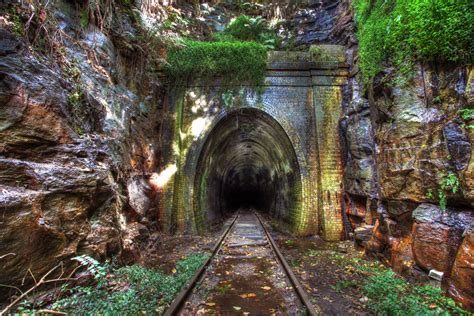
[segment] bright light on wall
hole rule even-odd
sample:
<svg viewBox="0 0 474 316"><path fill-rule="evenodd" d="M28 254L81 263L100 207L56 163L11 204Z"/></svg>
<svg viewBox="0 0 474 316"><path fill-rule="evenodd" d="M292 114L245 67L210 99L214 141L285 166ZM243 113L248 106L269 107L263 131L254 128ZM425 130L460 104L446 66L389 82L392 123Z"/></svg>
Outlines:
<svg viewBox="0 0 474 316"><path fill-rule="evenodd" d="M210 122L208 119L209 118L202 118L202 117L194 120L191 124L191 133L194 138L200 137L198 136L207 128Z"/></svg>
<svg viewBox="0 0 474 316"><path fill-rule="evenodd" d="M150 178L150 182L152 186L156 189L163 188L171 179L173 175L177 172L177 168L176 164L170 164L162 171L159 174L154 172Z"/></svg>

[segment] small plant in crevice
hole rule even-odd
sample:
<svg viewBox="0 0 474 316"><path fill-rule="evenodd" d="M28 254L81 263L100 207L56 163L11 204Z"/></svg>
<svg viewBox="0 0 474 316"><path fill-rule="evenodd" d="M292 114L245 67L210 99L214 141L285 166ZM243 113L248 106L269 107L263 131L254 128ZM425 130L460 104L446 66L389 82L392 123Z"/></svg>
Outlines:
<svg viewBox="0 0 474 316"><path fill-rule="evenodd" d="M426 198L432 200L435 198L434 194L432 189L428 189L425 195Z"/></svg>
<svg viewBox="0 0 474 316"><path fill-rule="evenodd" d="M441 96L437 96L432 99L432 104L440 104L442 103L442 99Z"/></svg>
<svg viewBox="0 0 474 316"><path fill-rule="evenodd" d="M316 257L321 256L322 252L314 249L310 249L306 251L304 255L310 257Z"/></svg>
<svg viewBox="0 0 474 316"><path fill-rule="evenodd" d="M461 126L462 128L473 129L474 129L474 125L468 123L473 120L474 120L474 109L470 109L466 108L460 110L459 109L459 114L464 121L462 125Z"/></svg>
<svg viewBox="0 0 474 316"><path fill-rule="evenodd" d="M459 189L460 185L459 181L456 174L450 171L448 174L443 177L439 186L438 194L440 207L442 210L446 210L447 204L447 194L448 192L457 193Z"/></svg>

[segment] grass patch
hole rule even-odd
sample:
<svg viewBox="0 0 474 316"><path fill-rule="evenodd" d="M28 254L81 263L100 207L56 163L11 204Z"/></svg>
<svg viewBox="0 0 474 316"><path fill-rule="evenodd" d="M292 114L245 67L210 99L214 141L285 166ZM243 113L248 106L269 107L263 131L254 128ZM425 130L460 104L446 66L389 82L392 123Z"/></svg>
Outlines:
<svg viewBox="0 0 474 316"><path fill-rule="evenodd" d="M103 265L91 258L86 256L78 257L78 261L87 268L88 272L94 276L95 280L94 284L87 286L77 286L70 288L66 285L61 289L62 297L52 304L51 309L69 313L75 315L122 315L161 314L195 272L207 258L207 254L191 254L176 263L176 273L169 275L157 270L135 265L117 268L107 264ZM34 313L35 306L25 301L18 310L24 313Z"/></svg>
<svg viewBox="0 0 474 316"><path fill-rule="evenodd" d="M412 75L414 63L422 61L454 62L466 64L471 64L474 56L474 43L472 39L474 35L474 2L467 0L355 0L354 4L357 27L357 36L359 40L359 65L362 71L364 81L368 82L384 68L384 64L393 64L399 72L398 80L405 81Z"/></svg>
<svg viewBox="0 0 474 316"><path fill-rule="evenodd" d="M263 45L252 42L202 42L190 40L183 40L180 45L169 49L164 70L170 80L175 84L186 84L194 82L204 85L214 84L218 79L226 86L246 86L257 87L263 85L265 77L267 50Z"/></svg>

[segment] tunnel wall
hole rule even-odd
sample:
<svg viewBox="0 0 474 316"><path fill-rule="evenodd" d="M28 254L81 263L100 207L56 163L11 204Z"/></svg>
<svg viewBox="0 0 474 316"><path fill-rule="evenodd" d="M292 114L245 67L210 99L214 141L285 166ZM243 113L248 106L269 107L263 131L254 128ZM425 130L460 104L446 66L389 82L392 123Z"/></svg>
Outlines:
<svg viewBox="0 0 474 316"><path fill-rule="evenodd" d="M196 195L203 192L195 192L195 182L197 166L202 149L209 134L217 124L229 114L240 109L255 109L266 113L282 127L292 144L297 157L301 182L300 203L292 210L293 218L290 230L300 235L321 234L326 240L339 240L342 235L341 205L342 171L338 127L342 98L342 89L347 74L343 56L332 45L323 47L328 54L314 57L305 52L274 52L270 55L265 90L261 96L245 88L233 97L232 104L226 104L219 86L212 87L195 85L170 90L168 102L175 114L173 155L175 161L176 171L163 188L165 200L161 202L163 212L166 216L165 225L179 232L197 232L207 225L200 221L200 214L196 214L195 201Z"/></svg>

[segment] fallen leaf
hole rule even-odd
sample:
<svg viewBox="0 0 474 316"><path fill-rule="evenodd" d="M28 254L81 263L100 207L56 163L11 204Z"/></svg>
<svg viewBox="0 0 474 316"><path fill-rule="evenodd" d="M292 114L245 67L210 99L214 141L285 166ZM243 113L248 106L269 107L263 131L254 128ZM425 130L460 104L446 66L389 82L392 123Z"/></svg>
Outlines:
<svg viewBox="0 0 474 316"><path fill-rule="evenodd" d="M264 287L260 287L264 290L267 291L271 290L271 287L267 286L262 286Z"/></svg>
<svg viewBox="0 0 474 316"><path fill-rule="evenodd" d="M233 306L234 309L238 311L241 310L241 307L237 306Z"/></svg>
<svg viewBox="0 0 474 316"><path fill-rule="evenodd" d="M240 297L245 299L246 298L252 298L256 297L256 294L254 293L245 293L247 294L243 294L239 295Z"/></svg>
<svg viewBox="0 0 474 316"><path fill-rule="evenodd" d="M171 270L173 274L174 274L178 271L174 268Z"/></svg>
<svg viewBox="0 0 474 316"><path fill-rule="evenodd" d="M214 306L217 304L213 302L206 302L206 305L209 306Z"/></svg>

